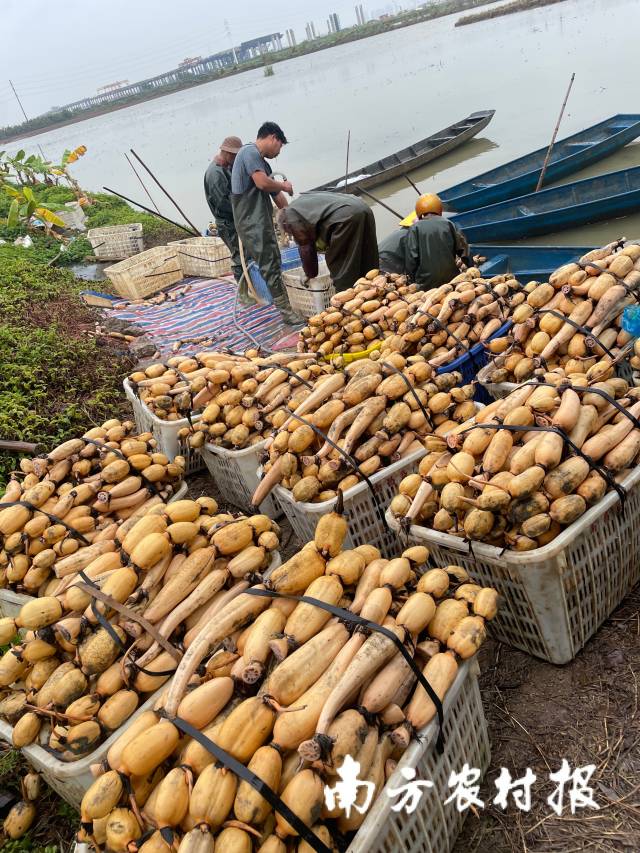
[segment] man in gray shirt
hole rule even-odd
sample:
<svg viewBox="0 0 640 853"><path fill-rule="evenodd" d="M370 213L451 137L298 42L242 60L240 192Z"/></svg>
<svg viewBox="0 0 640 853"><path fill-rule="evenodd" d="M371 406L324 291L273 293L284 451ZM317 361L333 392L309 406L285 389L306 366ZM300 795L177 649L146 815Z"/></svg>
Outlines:
<svg viewBox="0 0 640 853"><path fill-rule="evenodd" d="M300 318L292 311L282 283L281 258L273 223L273 201L279 209L287 206L286 194L293 195L293 187L289 181L277 181L271 178L272 170L266 160L276 157L287 140L281 128L273 122L266 122L259 129L255 143L244 145L237 155L233 166L231 182L231 196L234 219L237 231L246 253L255 260L271 292L274 303L280 312L284 323L293 324L300 322Z"/></svg>

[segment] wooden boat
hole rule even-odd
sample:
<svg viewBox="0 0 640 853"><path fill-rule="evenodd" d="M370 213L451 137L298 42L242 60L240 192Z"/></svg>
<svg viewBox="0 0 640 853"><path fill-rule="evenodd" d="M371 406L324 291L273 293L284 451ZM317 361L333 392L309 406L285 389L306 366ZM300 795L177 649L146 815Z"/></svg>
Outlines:
<svg viewBox="0 0 640 853"><path fill-rule="evenodd" d="M447 210L459 212L469 211L524 194L535 190L547 152L545 147L454 186L439 193ZM619 114L555 143L545 174L545 186L602 159L640 135L640 114Z"/></svg>
<svg viewBox="0 0 640 853"><path fill-rule="evenodd" d="M450 217L457 227L461 229L469 242L500 242L506 240L517 240L541 234L553 233L564 229L623 216L628 213L640 210L640 167L633 167L530 194Z"/></svg>
<svg viewBox="0 0 640 853"><path fill-rule="evenodd" d="M404 175L456 148L479 133L492 120L495 110L474 112L466 118L402 150L348 173L347 180L347 192L356 194L360 188L369 189L390 180ZM344 191L344 176L308 191Z"/></svg>
<svg viewBox="0 0 640 853"><path fill-rule="evenodd" d="M471 244L470 249L471 255L485 257L486 261L479 267L485 278L511 272L522 284L533 280L546 281L551 273L562 265L575 261L594 247L558 246L498 245L487 245Z"/></svg>

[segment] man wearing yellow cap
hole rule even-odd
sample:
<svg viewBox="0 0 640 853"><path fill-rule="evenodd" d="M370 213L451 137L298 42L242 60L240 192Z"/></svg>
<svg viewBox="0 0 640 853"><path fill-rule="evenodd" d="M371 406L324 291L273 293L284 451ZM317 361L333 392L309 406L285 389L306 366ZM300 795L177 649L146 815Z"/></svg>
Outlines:
<svg viewBox="0 0 640 853"><path fill-rule="evenodd" d="M458 274L456 259L457 255L468 261L469 246L466 239L453 223L442 216L443 207L440 198L434 194L425 194L418 198L415 209L417 218L408 231L404 245L406 274L424 290L431 289L449 281Z"/></svg>
<svg viewBox="0 0 640 853"><path fill-rule="evenodd" d="M237 154L243 145L239 137L229 136L223 140L218 153L205 172L204 181L205 196L209 207L215 219L217 232L228 248L231 255L233 275L238 285L240 302L250 304L255 301L250 297L243 272L239 250L238 237L234 221L230 196L231 190L231 171Z"/></svg>

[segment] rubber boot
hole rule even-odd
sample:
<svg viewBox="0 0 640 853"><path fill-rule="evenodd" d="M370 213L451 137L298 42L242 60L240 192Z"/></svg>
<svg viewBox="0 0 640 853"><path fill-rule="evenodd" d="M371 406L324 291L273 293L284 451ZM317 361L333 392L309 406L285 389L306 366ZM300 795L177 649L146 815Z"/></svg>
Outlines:
<svg viewBox="0 0 640 853"><path fill-rule="evenodd" d="M258 304L249 291L244 275L242 275L238 284L238 300L241 305L246 306L254 306Z"/></svg>
<svg viewBox="0 0 640 853"><path fill-rule="evenodd" d="M279 312L285 325L294 326L304 326L305 322L304 318L293 311L286 295L284 294L280 294L273 297L273 303Z"/></svg>

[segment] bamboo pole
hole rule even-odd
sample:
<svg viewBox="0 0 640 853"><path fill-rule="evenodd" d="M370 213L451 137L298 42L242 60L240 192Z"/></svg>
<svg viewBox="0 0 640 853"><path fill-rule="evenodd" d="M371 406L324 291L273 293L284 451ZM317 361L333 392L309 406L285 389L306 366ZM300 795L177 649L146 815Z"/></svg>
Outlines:
<svg viewBox="0 0 640 853"><path fill-rule="evenodd" d="M573 72L570 81L553 134L543 165L541 172L535 191L537 193L542 186L550 157L553 149L559 128L575 77L575 72Z"/></svg>

